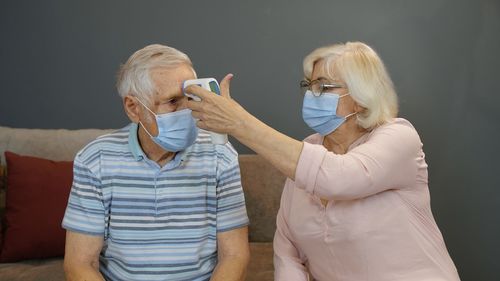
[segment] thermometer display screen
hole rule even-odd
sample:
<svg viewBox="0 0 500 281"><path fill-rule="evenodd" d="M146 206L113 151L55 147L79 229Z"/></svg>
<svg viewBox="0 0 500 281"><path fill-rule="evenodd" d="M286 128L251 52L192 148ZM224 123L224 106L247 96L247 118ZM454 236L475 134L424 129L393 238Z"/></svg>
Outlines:
<svg viewBox="0 0 500 281"><path fill-rule="evenodd" d="M210 83L209 81L210 90L215 93L219 95L220 95L220 91L218 86L216 82L212 81Z"/></svg>

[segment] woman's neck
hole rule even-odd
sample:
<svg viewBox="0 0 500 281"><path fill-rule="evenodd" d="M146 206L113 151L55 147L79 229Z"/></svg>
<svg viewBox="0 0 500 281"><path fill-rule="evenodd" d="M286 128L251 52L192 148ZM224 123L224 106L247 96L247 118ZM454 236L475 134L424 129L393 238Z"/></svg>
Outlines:
<svg viewBox="0 0 500 281"><path fill-rule="evenodd" d="M366 133L366 129L365 129L356 125L354 126L348 126L344 127L344 126L340 127L329 135L325 136L323 142L323 146L329 151L331 151L337 154L345 154L353 143L363 135Z"/></svg>

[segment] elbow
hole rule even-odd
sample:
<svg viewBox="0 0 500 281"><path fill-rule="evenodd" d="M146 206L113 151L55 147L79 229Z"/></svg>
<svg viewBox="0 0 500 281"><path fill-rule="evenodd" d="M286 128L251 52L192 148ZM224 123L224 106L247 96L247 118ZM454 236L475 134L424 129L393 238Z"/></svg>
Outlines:
<svg viewBox="0 0 500 281"><path fill-rule="evenodd" d="M99 273L99 265L98 261L94 261L89 263L83 263L72 261L66 258L65 257L63 264L63 268L65 276L65 280L70 281L74 281L87 280L87 278L82 278L85 276L93 276ZM97 280L96 278L91 280ZM98 279L101 280L103 279Z"/></svg>
<svg viewBox="0 0 500 281"><path fill-rule="evenodd" d="M78 267L76 267L70 262L66 259L64 259L63 267L65 276L65 280L70 281L76 280L75 275L75 269Z"/></svg>

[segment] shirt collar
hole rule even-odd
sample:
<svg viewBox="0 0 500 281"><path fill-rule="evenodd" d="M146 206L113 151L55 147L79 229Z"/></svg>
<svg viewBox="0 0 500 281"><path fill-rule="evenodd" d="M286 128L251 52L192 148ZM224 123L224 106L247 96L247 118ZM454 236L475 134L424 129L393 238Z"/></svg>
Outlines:
<svg viewBox="0 0 500 281"><path fill-rule="evenodd" d="M138 138L138 124L136 123L132 123L129 129L129 136L128 140L129 148L134 157L137 161L139 161L145 158L147 158L146 157L140 146Z"/></svg>

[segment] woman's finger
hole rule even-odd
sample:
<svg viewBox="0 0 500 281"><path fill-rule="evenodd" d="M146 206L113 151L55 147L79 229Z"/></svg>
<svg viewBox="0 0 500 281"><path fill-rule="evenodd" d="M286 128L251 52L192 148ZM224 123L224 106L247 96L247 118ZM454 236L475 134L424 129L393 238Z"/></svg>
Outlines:
<svg viewBox="0 0 500 281"><path fill-rule="evenodd" d="M202 115L201 113L196 111L192 111L191 114L193 118L197 119L202 120Z"/></svg>
<svg viewBox="0 0 500 281"><path fill-rule="evenodd" d="M203 100L209 99L213 94L212 92L208 91L201 87L197 85L191 85L187 87L184 90L185 93L194 95L200 98Z"/></svg>
<svg viewBox="0 0 500 281"><path fill-rule="evenodd" d="M220 84L221 96L225 97L230 98L230 82L234 75L230 73L231 74L227 74L223 79Z"/></svg>
<svg viewBox="0 0 500 281"><path fill-rule="evenodd" d="M186 104L187 108L191 109L193 111L201 111L202 103L201 101L189 100L188 100Z"/></svg>
<svg viewBox="0 0 500 281"><path fill-rule="evenodd" d="M200 120L199 120L196 122L196 126L201 129L205 130L209 130L209 128L205 125L204 121Z"/></svg>

